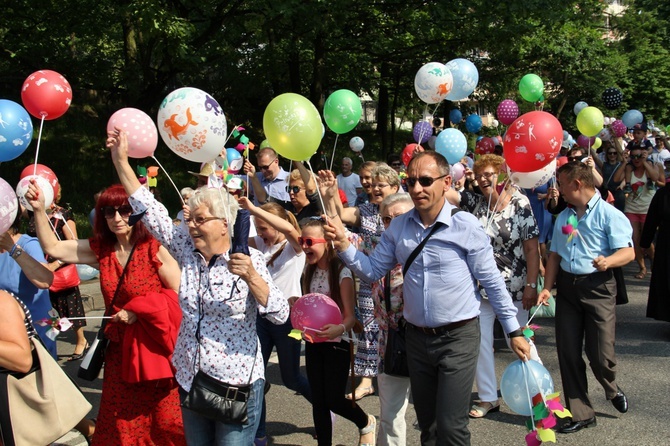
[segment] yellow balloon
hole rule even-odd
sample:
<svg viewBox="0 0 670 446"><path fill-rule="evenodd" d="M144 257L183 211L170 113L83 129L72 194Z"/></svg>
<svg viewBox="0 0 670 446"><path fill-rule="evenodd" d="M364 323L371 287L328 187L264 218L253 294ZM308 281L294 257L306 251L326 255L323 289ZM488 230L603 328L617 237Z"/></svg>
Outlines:
<svg viewBox="0 0 670 446"><path fill-rule="evenodd" d="M265 135L271 147L284 157L288 159L301 161L309 159L317 150L323 136L323 126L319 112L313 104L306 98L300 95L292 93L286 93L275 97L268 105L263 116L263 124Z"/></svg>
<svg viewBox="0 0 670 446"><path fill-rule="evenodd" d="M604 117L601 111L595 107L589 106L582 109L577 116L576 123L579 130L582 134L588 137L596 136L603 129L604 123Z"/></svg>
<svg viewBox="0 0 670 446"><path fill-rule="evenodd" d="M602 140L600 137L596 137L594 142L591 147L592 149L596 149L600 148L602 144Z"/></svg>

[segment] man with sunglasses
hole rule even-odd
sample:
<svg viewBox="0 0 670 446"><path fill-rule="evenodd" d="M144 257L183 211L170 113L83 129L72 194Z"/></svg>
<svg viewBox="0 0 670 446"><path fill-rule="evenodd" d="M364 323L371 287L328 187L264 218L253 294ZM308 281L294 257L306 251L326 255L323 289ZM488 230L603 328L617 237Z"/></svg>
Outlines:
<svg viewBox="0 0 670 446"><path fill-rule="evenodd" d="M259 206L269 201L279 202L281 204L289 202L290 198L286 188L288 184L287 179L289 175L279 164L279 160L278 155L275 150L269 147L265 147L258 152L256 156L258 167L258 172L255 167L249 160L245 160L243 169L244 173L249 176L254 194L254 205Z"/></svg>
<svg viewBox="0 0 670 446"><path fill-rule="evenodd" d="M516 320L517 311L498 271L489 239L476 218L467 212L454 212L455 207L445 201L445 194L451 187L449 164L438 152L428 151L414 155L408 166L406 183L415 208L393 219L373 253L368 257L350 244L338 220L326 227L327 236L333 239L342 259L362 280L374 283L399 263L405 267L403 316L407 322L406 342L413 399L421 432L421 445L469 445L468 413L480 342L478 318L481 298L477 283L484 287L497 316L509 336L512 350L521 358L530 358L530 348ZM428 237L427 243L413 254L416 248Z"/></svg>

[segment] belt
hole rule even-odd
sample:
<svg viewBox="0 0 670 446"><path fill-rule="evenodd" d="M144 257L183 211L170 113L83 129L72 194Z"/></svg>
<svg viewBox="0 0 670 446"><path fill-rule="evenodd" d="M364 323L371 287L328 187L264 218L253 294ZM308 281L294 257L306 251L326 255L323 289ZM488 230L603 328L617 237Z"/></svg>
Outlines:
<svg viewBox="0 0 670 446"><path fill-rule="evenodd" d="M567 278L573 281L573 282L583 280L589 278L605 280L608 280L613 277L613 273L611 269L607 269L606 271L598 271L588 274L573 274L564 270L561 268L559 273L563 275Z"/></svg>
<svg viewBox="0 0 670 446"><path fill-rule="evenodd" d="M406 321L406 325L412 329L428 335L440 335L455 329L463 326L477 319L477 316L472 318L455 322L441 326L432 328L430 327L420 327L410 323Z"/></svg>

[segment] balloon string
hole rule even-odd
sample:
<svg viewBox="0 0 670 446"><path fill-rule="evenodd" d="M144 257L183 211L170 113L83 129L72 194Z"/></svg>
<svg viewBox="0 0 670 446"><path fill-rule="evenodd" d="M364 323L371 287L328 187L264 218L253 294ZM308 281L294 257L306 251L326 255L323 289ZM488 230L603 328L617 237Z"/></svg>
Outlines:
<svg viewBox="0 0 670 446"><path fill-rule="evenodd" d="M179 190L170 176L166 169L165 169L154 155L151 155L152 159L154 159L159 166L164 172L176 191L184 207L186 204Z"/></svg>
<svg viewBox="0 0 670 446"><path fill-rule="evenodd" d="M337 142L338 142L339 134L336 134L335 142L334 144L333 151L330 164L329 170L331 170L332 171L334 160Z"/></svg>
<svg viewBox="0 0 670 446"><path fill-rule="evenodd" d="M310 162L308 159L307 161L306 161L312 175L313 175L316 187L317 192L323 212L325 213L326 211L325 205L323 199L320 189L318 185L317 179ZM335 248L334 243L335 242L331 240L331 245L334 250Z"/></svg>
<svg viewBox="0 0 670 446"><path fill-rule="evenodd" d="M231 132L230 132L223 145L225 150L225 146L228 142L232 136L233 134L241 125L237 125L235 126L234 126Z"/></svg>
<svg viewBox="0 0 670 446"><path fill-rule="evenodd" d="M42 114L42 118L40 122L40 126L36 148L35 160L34 165L34 170L33 175L37 175L37 168L39 152L44 121L45 120L45 116L46 115Z"/></svg>
<svg viewBox="0 0 670 446"><path fill-rule="evenodd" d="M533 427L535 427L534 415L533 413L532 402L532 398L530 394L530 390L528 386L528 378L526 374L526 370L527 364L526 366L525 361L521 361L522 366L522 370L524 381L524 382L526 389L526 394L528 398L528 402L530 410L531 422ZM539 390L539 386L538 384L538 388ZM542 393L541 390L540 393Z"/></svg>

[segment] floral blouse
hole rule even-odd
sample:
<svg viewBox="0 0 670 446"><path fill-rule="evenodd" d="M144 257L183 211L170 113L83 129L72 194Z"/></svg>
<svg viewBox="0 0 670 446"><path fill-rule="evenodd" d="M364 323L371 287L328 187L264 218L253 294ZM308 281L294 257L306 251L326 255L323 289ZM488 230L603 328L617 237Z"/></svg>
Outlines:
<svg viewBox="0 0 670 446"><path fill-rule="evenodd" d="M539 237L539 230L528 199L516 189L512 189L513 193L509 204L500 212L490 212L487 200L482 195L467 191L462 192L460 207L476 216L480 221L491 241L497 266L501 273L512 299L517 301L522 299L527 275L525 254L523 248L523 241ZM485 296L485 291L481 289L482 295Z"/></svg>
<svg viewBox="0 0 670 446"><path fill-rule="evenodd" d="M269 287L268 306L261 306L250 292L247 283L229 271L227 264L230 255L226 253L214 257L208 264L200 253L196 251L186 225L174 225L165 207L155 199L148 189L141 187L128 199L135 213L146 211L142 220L150 232L169 250L181 267L181 280L179 294L183 316L172 361L176 369L175 376L180 386L188 392L196 372L201 369L210 376L233 385L246 385L264 377L263 359L256 331L256 312L277 325L286 322L289 312L289 307L286 299L274 283L266 267L263 253L250 247L252 264ZM200 345L196 335L200 320Z"/></svg>

